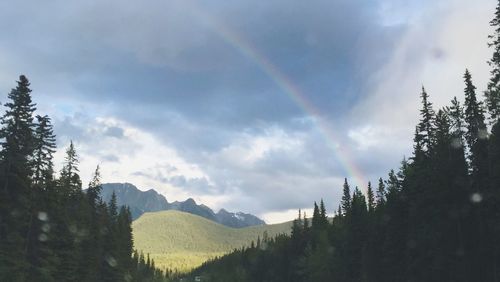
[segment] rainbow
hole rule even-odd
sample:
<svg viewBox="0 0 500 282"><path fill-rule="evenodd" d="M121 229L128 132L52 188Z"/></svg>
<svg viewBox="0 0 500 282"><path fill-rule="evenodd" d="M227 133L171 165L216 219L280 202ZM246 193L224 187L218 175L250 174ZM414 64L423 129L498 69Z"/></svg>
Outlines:
<svg viewBox="0 0 500 282"><path fill-rule="evenodd" d="M357 167L350 156L350 151L348 147L342 145L333 130L321 116L320 111L317 107L310 102L300 88L296 85L252 44L244 38L229 28L228 25L223 25L205 12L193 5L192 8L211 26L213 31L217 34L227 43L233 47L243 55L257 65L285 94L307 114L314 117L314 121L319 131L324 137L339 163L344 168L351 183L363 189L368 181L359 167ZM190 4L194 4L192 0Z"/></svg>

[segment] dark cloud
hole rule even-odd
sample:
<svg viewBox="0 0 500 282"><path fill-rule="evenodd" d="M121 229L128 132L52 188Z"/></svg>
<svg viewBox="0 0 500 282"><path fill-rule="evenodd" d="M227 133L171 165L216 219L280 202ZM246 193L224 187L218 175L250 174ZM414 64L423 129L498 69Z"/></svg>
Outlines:
<svg viewBox="0 0 500 282"><path fill-rule="evenodd" d="M389 54L400 33L396 28L380 26L377 3L372 1L317 1L313 3L281 1L261 3L230 3L218 1L203 5L193 1L148 1L147 5L137 5L115 1L106 2L92 1L73 3L61 1L34 9L31 1L21 1L9 7L2 16L4 22L15 21L17 14L6 11L21 11L31 21L17 23L11 32L0 35L0 41L13 65L20 62L28 73L45 78L39 81L57 81L77 88L81 99L98 101L102 105L111 104L119 109L138 106L150 109L149 114L156 115L160 110L173 111L207 125L216 124L227 127L251 127L260 121L285 123L291 118L307 115L263 69L262 64L247 54L246 48L253 48L303 90L305 96L327 116L339 116L362 95L362 87L366 74L378 68ZM127 120L139 121L143 118L124 112L118 113ZM225 29L237 35L228 41ZM371 52L366 52L366 46L370 46Z"/></svg>
<svg viewBox="0 0 500 282"><path fill-rule="evenodd" d="M178 173L175 167L156 167L151 171L137 171L131 174L169 184L194 194L203 195L231 194L240 197L229 209L238 210L238 205L253 207L253 211L287 209L308 206L320 197L339 199L342 179L349 173L335 153L337 142L351 148L357 145L346 136L351 125L348 120L350 108L369 94L369 75L379 69L393 53L396 44L406 32L405 24L387 25L380 16L380 2L367 0L341 1L316 0L312 2L289 0L265 1L233 1L149 0L140 3L117 1L53 1L41 4L33 0L0 2L0 25L9 31L0 33L0 82L7 78L13 82L21 72L31 77L39 106L56 115L54 125L62 145L73 139L85 145L83 151L110 162L119 162L123 155L132 156L138 145L124 135L124 127L99 121L97 117L110 117L154 135L189 162L198 165L208 177L189 178ZM292 149L278 146L268 150L248 166L238 164L238 155L221 156L242 138L274 137L268 132L275 129L297 143ZM366 152L354 152L352 160L374 175L386 162L380 158L373 162ZM325 120L329 130L339 135L332 139L314 120L318 116ZM307 106L293 94L293 90L303 96L313 108ZM7 92L13 85L0 83L0 91ZM388 158L394 156L385 152L375 152ZM241 150L252 150L243 144ZM445 56L436 51L436 58Z"/></svg>

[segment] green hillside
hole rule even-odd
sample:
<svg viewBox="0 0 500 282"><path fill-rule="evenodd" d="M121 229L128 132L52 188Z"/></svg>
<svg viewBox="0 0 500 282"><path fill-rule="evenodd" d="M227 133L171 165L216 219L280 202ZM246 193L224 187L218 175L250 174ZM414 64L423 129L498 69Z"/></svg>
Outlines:
<svg viewBox="0 0 500 282"><path fill-rule="evenodd" d="M255 226L244 228L230 228L198 216L178 211L165 211L146 213L132 223L135 249L149 254L154 260L157 267L162 268L178 269L180 271L184 271L200 265L206 260L226 253L234 249L249 245L252 240L254 241L266 231L270 237L282 233L289 233L291 228L291 222L272 225Z"/></svg>

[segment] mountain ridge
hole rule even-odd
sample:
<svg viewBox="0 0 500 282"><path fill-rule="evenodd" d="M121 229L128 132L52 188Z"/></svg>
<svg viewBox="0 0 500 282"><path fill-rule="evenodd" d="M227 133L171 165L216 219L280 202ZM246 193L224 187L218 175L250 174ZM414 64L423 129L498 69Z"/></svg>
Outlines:
<svg viewBox="0 0 500 282"><path fill-rule="evenodd" d="M153 212L169 210L175 210L197 215L220 224L230 227L237 228L267 224L263 220L254 215L241 212L230 212L222 208L216 213L206 205L202 204L197 204L193 198L189 198L184 201L175 201L171 203L162 195L152 188L145 191L140 190L134 185L130 183L106 183L102 185L101 197L104 201L108 202L111 198L113 191L115 192L118 205L124 205L129 206L134 220L138 218L143 214L147 212Z"/></svg>

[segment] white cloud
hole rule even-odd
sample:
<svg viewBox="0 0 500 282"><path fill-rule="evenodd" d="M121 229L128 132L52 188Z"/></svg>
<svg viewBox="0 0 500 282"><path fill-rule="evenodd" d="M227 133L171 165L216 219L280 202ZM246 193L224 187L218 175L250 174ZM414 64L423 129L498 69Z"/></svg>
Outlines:
<svg viewBox="0 0 500 282"><path fill-rule="evenodd" d="M78 130L92 136L88 138L83 137L83 143L76 140L75 145L80 158L80 172L85 185L89 180L97 164L101 166L103 182L130 182L143 189L153 188L164 194L169 201L180 200L196 196L164 182L162 178L177 175L181 175L188 179L193 178L203 178L210 179L197 164L190 163L181 157L175 150L158 141L152 134L130 126L121 121L107 117L74 119L71 121ZM118 138L105 134L107 129L113 127L117 127L123 129L123 138ZM56 154L55 161L59 168L64 160L65 148L60 148ZM60 136L64 144L68 144L70 136ZM119 161L109 161L109 155L118 157Z"/></svg>
<svg viewBox="0 0 500 282"><path fill-rule="evenodd" d="M398 44L391 58L384 67L370 77L372 92L351 110L351 119L353 127L348 135L362 148L372 147L392 147L387 142L406 148L401 154L411 153L411 142L415 126L418 121L421 87L424 85L436 109L449 104L454 95L463 101L463 91L464 85L462 77L466 67L471 71L479 94L485 89L489 68L486 62L492 53L487 47L487 36L491 31L488 24L494 13L494 1L478 1L450 0L424 8L425 13L420 13L416 20L411 22L407 32ZM374 134L380 136L384 141L370 140Z"/></svg>
<svg viewBox="0 0 500 282"><path fill-rule="evenodd" d="M275 212L270 212L261 214L262 219L263 219L269 224L281 223L295 219L298 217L298 210L294 209L290 209L288 210L281 211ZM308 219L311 220L311 218L313 214L313 209L309 208L305 208L307 209L302 209L302 216L304 215L303 213L305 212Z"/></svg>

